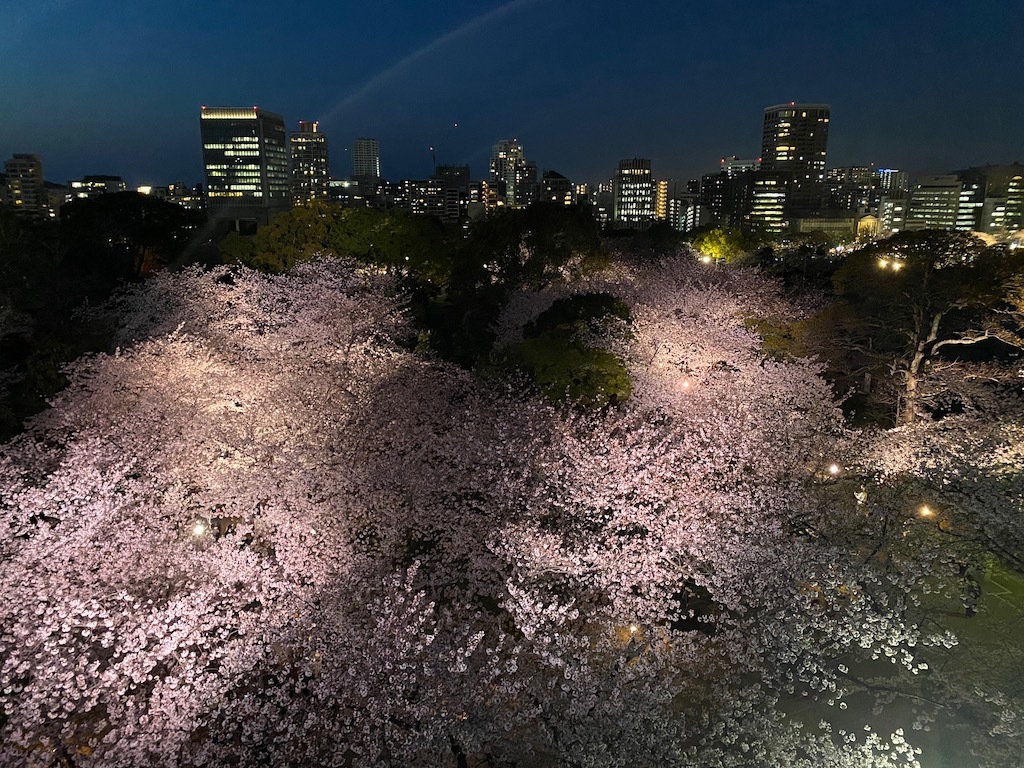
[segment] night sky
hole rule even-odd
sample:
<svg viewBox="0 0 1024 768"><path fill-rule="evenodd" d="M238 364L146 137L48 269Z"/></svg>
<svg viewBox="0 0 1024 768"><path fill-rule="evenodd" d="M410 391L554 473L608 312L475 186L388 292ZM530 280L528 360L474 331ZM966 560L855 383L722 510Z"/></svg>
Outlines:
<svg viewBox="0 0 1024 768"><path fill-rule="evenodd" d="M350 144L357 135L379 138L385 178L424 178L431 173L431 144L439 162L468 162L474 179L484 177L491 144L516 136L540 169L555 169L578 182L609 178L619 158L651 157L655 177L684 179L715 171L722 155L757 156L764 106L792 100L832 104L829 166L872 163L917 172L940 172L979 163L1024 161L1024 70L1019 39L1024 7L1020 0L888 2L613 2L606 0L421 0L266 2L262 0L0 0L0 160L20 151L41 155L46 179L62 183L86 174L120 174L130 185L202 182L199 106L259 106L283 115L290 132L300 120L318 120L332 143L332 175L351 174Z"/></svg>

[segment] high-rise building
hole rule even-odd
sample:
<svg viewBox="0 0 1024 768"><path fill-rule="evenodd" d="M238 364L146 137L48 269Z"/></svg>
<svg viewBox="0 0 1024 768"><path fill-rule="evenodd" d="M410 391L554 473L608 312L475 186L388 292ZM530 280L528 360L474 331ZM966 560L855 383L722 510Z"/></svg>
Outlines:
<svg viewBox="0 0 1024 768"><path fill-rule="evenodd" d="M985 192L986 184L984 176L960 175L961 187L958 203L955 229L966 231L981 231L983 210L986 197Z"/></svg>
<svg viewBox="0 0 1024 768"><path fill-rule="evenodd" d="M670 186L671 182L668 180L659 180L654 183L654 218L658 221L664 221L668 220L669 212Z"/></svg>
<svg viewBox="0 0 1024 768"><path fill-rule="evenodd" d="M442 185L443 205L442 211L439 217L442 221L451 222L463 221L467 214L469 202L470 178L470 169L468 165L443 164L436 167L432 178L440 181Z"/></svg>
<svg viewBox="0 0 1024 768"><path fill-rule="evenodd" d="M1013 232L1024 228L1024 165L1015 163L1004 165L992 165L978 166L958 171L956 175L964 185L961 194L958 228L964 228L968 218L968 212L973 208L975 213L979 206L979 191L982 195L981 202L982 213L976 227L982 231L994 234Z"/></svg>
<svg viewBox="0 0 1024 768"><path fill-rule="evenodd" d="M327 137L320 131L317 122L299 121L299 131L291 134L289 140L291 155L292 205L302 205L313 200L326 200L329 196L329 161Z"/></svg>
<svg viewBox="0 0 1024 768"><path fill-rule="evenodd" d="M499 198L506 206L521 207L536 201L538 194L537 169L536 163L526 160L523 149L517 139L501 140L493 146L489 167L489 179L492 186L496 188Z"/></svg>
<svg viewBox="0 0 1024 768"><path fill-rule="evenodd" d="M496 210L498 203L496 191L490 183L482 180L471 183L469 187L469 196L467 213L469 220L477 220Z"/></svg>
<svg viewBox="0 0 1024 768"><path fill-rule="evenodd" d="M709 174L702 177L699 194L699 204L703 206L711 220L720 224L737 227L749 224L749 217L755 176L763 172L749 168L744 170L733 169L731 175L724 170L716 174ZM789 178L784 174L775 174L772 179L782 178L784 182Z"/></svg>
<svg viewBox="0 0 1024 768"><path fill-rule="evenodd" d="M1007 231L1014 232L1024 229L1024 173L1018 171L1015 175L1011 176L1008 181L1005 197L1006 201L1006 210L1004 224Z"/></svg>
<svg viewBox="0 0 1024 768"><path fill-rule="evenodd" d="M801 209L821 207L824 191L826 153L830 116L830 104L801 104L791 102L765 108L763 125L761 166L763 170L787 173L791 179L788 202L791 207Z"/></svg>
<svg viewBox="0 0 1024 768"><path fill-rule="evenodd" d="M358 138L354 141L352 154L353 164L353 179L359 182L364 194L373 192L381 180L380 149L378 140L369 138Z"/></svg>
<svg viewBox="0 0 1024 768"><path fill-rule="evenodd" d="M889 168L880 168L876 170L877 182L877 188L883 194L892 197L898 195L906 194L909 190L908 172Z"/></svg>
<svg viewBox="0 0 1024 768"><path fill-rule="evenodd" d="M910 230L931 229L955 229L957 224L960 205L960 197L963 190L963 183L954 175L924 177L916 185L911 195L906 218L906 228Z"/></svg>
<svg viewBox="0 0 1024 768"><path fill-rule="evenodd" d="M744 219L745 224L756 231L771 234L779 234L785 231L789 225L786 216L788 199L787 182L789 178L787 174L764 171L747 173L746 184L750 187L746 197L748 201Z"/></svg>
<svg viewBox="0 0 1024 768"><path fill-rule="evenodd" d="M256 107L205 107L201 107L200 124L210 220L244 233L254 233L256 226L268 223L272 215L290 208L290 185L285 126L281 116Z"/></svg>
<svg viewBox="0 0 1024 768"><path fill-rule="evenodd" d="M872 203L879 180L878 176L870 166L846 166L828 169L826 173L826 183L829 207L833 209L852 211L867 209Z"/></svg>
<svg viewBox="0 0 1024 768"><path fill-rule="evenodd" d="M685 233L690 232L710 222L711 218L708 209L700 204L698 195L686 192L668 199L668 221L674 229Z"/></svg>
<svg viewBox="0 0 1024 768"><path fill-rule="evenodd" d="M619 227L641 229L648 227L654 221L654 188L651 169L651 160L642 158L633 158L619 161L614 183L614 224Z"/></svg>
<svg viewBox="0 0 1024 768"><path fill-rule="evenodd" d="M45 217L49 215L48 194L44 184L41 159L37 156L32 154L15 154L4 163L4 183L0 189L0 200L11 206L21 215L35 217Z"/></svg>

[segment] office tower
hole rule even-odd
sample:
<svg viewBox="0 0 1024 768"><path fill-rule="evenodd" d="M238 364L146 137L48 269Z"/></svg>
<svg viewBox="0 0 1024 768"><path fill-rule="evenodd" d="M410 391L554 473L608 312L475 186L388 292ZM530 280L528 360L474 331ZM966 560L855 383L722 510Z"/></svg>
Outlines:
<svg viewBox="0 0 1024 768"><path fill-rule="evenodd" d="M878 208L878 233L884 237L902 231L906 229L907 217L909 202L904 196L895 197L883 196L880 200Z"/></svg>
<svg viewBox="0 0 1024 768"><path fill-rule="evenodd" d="M258 225L266 224L275 214L290 208L290 187L285 128L282 116L254 107L205 107L201 107L200 124L210 220L243 233L253 233Z"/></svg>
<svg viewBox="0 0 1024 768"><path fill-rule="evenodd" d="M393 196L397 207L408 210L414 214L426 215L441 219L445 217L445 186L443 180L435 178L423 180L402 180L397 185L400 190L399 194ZM455 217L458 218L457 201Z"/></svg>
<svg viewBox="0 0 1024 768"><path fill-rule="evenodd" d="M1018 172L1008 180L1005 198L1006 202L1005 225L1006 230L1012 232L1024 229L1024 173Z"/></svg>
<svg viewBox="0 0 1024 768"><path fill-rule="evenodd" d="M44 181L41 161L38 156L30 154L14 154L11 159L5 161L4 166L5 179L0 198L22 216L44 217L49 215L49 200Z"/></svg>
<svg viewBox="0 0 1024 768"><path fill-rule="evenodd" d="M954 229L957 225L961 194L963 190L963 183L954 175L924 177L918 183L911 194L906 217L906 228L910 230L931 229Z"/></svg>
<svg viewBox="0 0 1024 768"><path fill-rule="evenodd" d="M986 195L986 181L983 175L966 174L960 176L961 188L958 201L955 229L966 231L982 231L982 217Z"/></svg>
<svg viewBox="0 0 1024 768"><path fill-rule="evenodd" d="M789 206L800 209L821 207L824 191L826 152L830 115L830 106L826 104L800 104L792 102L765 108L763 126L761 168L766 171L787 173L790 177Z"/></svg>
<svg viewBox="0 0 1024 768"><path fill-rule="evenodd" d="M1024 226L1024 165L1014 164L978 166L954 172L963 184L957 228L965 228L972 209L976 213L979 208L979 192L981 213L974 228L994 234L1018 231Z"/></svg>
<svg viewBox="0 0 1024 768"><path fill-rule="evenodd" d="M292 205L302 205L313 200L326 200L329 195L329 162L327 137L319 130L317 122L299 121L299 131L291 134L289 140L291 155Z"/></svg>
<svg viewBox="0 0 1024 768"><path fill-rule="evenodd" d="M654 186L652 178L650 159L634 158L620 160L614 182L614 225L626 228L642 229L648 227L654 219Z"/></svg>
<svg viewBox="0 0 1024 768"><path fill-rule="evenodd" d="M780 234L788 228L786 213L788 209L788 174L767 171L759 172L748 171L744 180L748 190L745 196L748 202L745 217L745 223L756 231L768 234Z"/></svg>
<svg viewBox="0 0 1024 768"><path fill-rule="evenodd" d="M361 191L365 194L374 193L381 179L379 140L367 138L357 138L353 144L353 180L359 182Z"/></svg>

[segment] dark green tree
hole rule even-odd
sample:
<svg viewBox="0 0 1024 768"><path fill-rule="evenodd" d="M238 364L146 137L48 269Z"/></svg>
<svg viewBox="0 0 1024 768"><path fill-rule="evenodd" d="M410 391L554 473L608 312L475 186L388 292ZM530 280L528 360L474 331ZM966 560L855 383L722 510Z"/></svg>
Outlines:
<svg viewBox="0 0 1024 768"><path fill-rule="evenodd" d="M77 279L85 281L90 299L102 299L122 280L136 280L164 267L176 258L187 245L202 218L201 214L187 210L178 205L154 197L133 192L122 192L89 199L76 199L61 208L61 238L65 251L65 266Z"/></svg>
<svg viewBox="0 0 1024 768"><path fill-rule="evenodd" d="M586 269L603 258L599 226L587 209L543 202L521 209L504 211L474 224L456 263L457 280L462 283L494 283L509 289L537 289Z"/></svg>
<svg viewBox="0 0 1024 768"><path fill-rule="evenodd" d="M999 337L996 313L1005 306L1012 279L1024 269L1024 254L999 247L989 247L968 232L929 230L902 233L851 254L837 271L832 282L840 302L821 313L803 328L810 350L823 350L835 370L850 380L867 375L883 397L889 393L897 424L907 424L936 411L938 403L956 387L956 377L947 375L949 365L966 354L966 350Z"/></svg>
<svg viewBox="0 0 1024 768"><path fill-rule="evenodd" d="M366 208L345 208L325 202L313 202L279 214L266 226L260 228L254 236L245 237L232 233L220 243L225 262L238 262L263 271L278 273L287 272L297 263L330 254L353 257L362 262L391 270L397 274L444 282L450 272L451 232L435 219L401 212L387 212Z"/></svg>
<svg viewBox="0 0 1024 768"><path fill-rule="evenodd" d="M631 318L629 307L619 299L606 293L588 293L560 299L523 328L525 340L505 351L505 362L527 374L542 394L552 402L566 402L588 409L599 409L625 401L632 394L632 382L625 364L615 355L592 344L593 338L627 328Z"/></svg>
<svg viewBox="0 0 1024 768"><path fill-rule="evenodd" d="M739 262L748 257L757 248L757 239L750 234L736 228L716 227L697 234L693 239L692 246L703 256L714 262L734 263Z"/></svg>
<svg viewBox="0 0 1024 768"><path fill-rule="evenodd" d="M513 291L535 290L550 284L567 280L604 261L605 255L601 243L599 226L587 209L539 202L524 209L503 211L475 223L465 241L454 251L449 276L442 291L435 292L421 312L429 347L438 355L468 368L488 360L496 338L492 328Z"/></svg>

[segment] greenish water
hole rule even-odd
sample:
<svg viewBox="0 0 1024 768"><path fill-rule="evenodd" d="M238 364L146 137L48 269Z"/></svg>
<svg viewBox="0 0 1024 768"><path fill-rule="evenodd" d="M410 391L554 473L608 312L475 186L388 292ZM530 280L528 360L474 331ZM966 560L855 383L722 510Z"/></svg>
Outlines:
<svg viewBox="0 0 1024 768"><path fill-rule="evenodd" d="M902 691L875 713L877 695L862 691L844 698L846 710L808 699L783 707L790 716L811 728L823 719L862 738L865 724L884 737L901 728L907 741L922 751L918 758L922 768L1021 768L1024 764L1024 723L1011 720L1012 735L988 735L1000 712L1013 710L987 700L994 695L1005 696L1011 707L1024 712L1024 579L996 565L984 577L982 596L975 615L967 618L961 610L937 609L932 616L940 628L952 631L960 642L953 648L921 648L918 658L931 668L918 679L902 668L885 660L861 665L850 671L880 686ZM934 721L915 724L921 709L937 709ZM914 696L939 703L938 708ZM972 747L983 752L980 758L972 753Z"/></svg>

